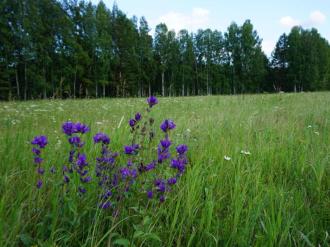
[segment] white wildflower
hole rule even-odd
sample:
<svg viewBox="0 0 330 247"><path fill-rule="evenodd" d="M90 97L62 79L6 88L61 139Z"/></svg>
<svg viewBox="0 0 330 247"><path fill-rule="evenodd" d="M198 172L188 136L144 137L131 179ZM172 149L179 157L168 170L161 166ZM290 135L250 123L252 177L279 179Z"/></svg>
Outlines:
<svg viewBox="0 0 330 247"><path fill-rule="evenodd" d="M250 152L245 150L241 150L241 154L247 155L251 155L251 153Z"/></svg>
<svg viewBox="0 0 330 247"><path fill-rule="evenodd" d="M226 161L230 161L231 159L231 157L225 155L224 158Z"/></svg>

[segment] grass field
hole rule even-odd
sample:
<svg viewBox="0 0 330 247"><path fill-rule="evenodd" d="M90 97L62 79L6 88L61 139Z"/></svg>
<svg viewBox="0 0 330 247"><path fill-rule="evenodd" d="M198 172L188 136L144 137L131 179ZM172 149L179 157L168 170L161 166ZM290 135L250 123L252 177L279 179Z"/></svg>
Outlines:
<svg viewBox="0 0 330 247"><path fill-rule="evenodd" d="M96 208L92 186L84 198L73 197L63 206L61 200L60 171L52 176L48 174L45 186L39 192L35 187L35 170L32 160L30 140L36 135L45 134L50 140L45 152L45 167L55 165L59 170L67 158L68 146L65 136L61 133L61 124L68 120L84 122L91 127L91 132L86 135L86 148L91 167L98 151L92 143L92 136L101 130L110 135L112 149L122 150L122 146L128 142L129 128L127 121L137 111L145 108L145 99L121 99L8 102L0 103L0 218L1 246L103 246L119 244L130 246L330 246L330 93L302 93L295 94L190 97L180 98L160 98L152 113L158 127L164 118L172 118L177 125L172 137L175 143L186 143L189 147L188 155L190 163L187 171L174 192L164 204L148 203L144 208L137 201L129 200L116 222L112 221L112 214Z"/></svg>

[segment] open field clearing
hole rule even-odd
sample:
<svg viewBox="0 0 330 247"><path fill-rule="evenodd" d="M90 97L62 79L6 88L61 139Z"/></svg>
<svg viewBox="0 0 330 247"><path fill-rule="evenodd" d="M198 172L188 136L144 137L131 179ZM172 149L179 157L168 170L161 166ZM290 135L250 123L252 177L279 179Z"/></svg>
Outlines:
<svg viewBox="0 0 330 247"><path fill-rule="evenodd" d="M109 245L140 246L329 246L330 239L330 92L291 94L187 97L179 98L159 98L159 104L153 107L151 114L155 120L156 136L155 149L161 136L158 126L167 118L175 121L176 127L170 134L174 145L185 143L189 147L187 171L164 202L148 201L143 190L138 197L128 198L115 220L111 210L101 210L95 204L97 185L90 184L84 197L73 195L63 199L62 166L66 161L69 148L66 137L62 132L61 126L65 121L81 122L89 125L90 131L84 137L85 144L84 148L91 171L95 166L95 160L100 149L93 142L93 136L100 131L108 134L111 139L110 149L123 153L123 146L129 143L130 128L127 120L146 107L145 99L133 98L123 99L71 100L11 102L0 103L0 236L0 246L105 246ZM49 144L43 153L45 171L43 187L39 190L35 187L36 175L30 143L35 135L47 135ZM48 171L53 165L57 171L53 174Z"/></svg>

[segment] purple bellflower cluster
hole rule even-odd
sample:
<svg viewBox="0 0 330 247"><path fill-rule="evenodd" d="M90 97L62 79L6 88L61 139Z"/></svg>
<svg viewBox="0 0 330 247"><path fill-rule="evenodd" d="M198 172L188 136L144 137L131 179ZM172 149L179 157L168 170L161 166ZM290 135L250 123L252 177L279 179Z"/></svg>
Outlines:
<svg viewBox="0 0 330 247"><path fill-rule="evenodd" d="M93 138L95 144L101 144L102 146L100 156L96 158L96 165L95 169L96 175L99 179L98 183L102 190L100 197L100 202L99 207L103 209L107 209L107 208L111 207L110 197L111 197L113 193L113 189L116 185L116 177L112 175L115 168L115 164L118 153L111 151L109 147L110 142L110 138L106 134L102 133L97 133Z"/></svg>
<svg viewBox="0 0 330 247"><path fill-rule="evenodd" d="M69 153L68 162L62 169L63 177L63 184L65 187L73 181L81 181L75 186L80 195L87 193L86 184L94 181L98 183L99 193L99 199L97 203L101 209L113 209L117 216L119 212L119 205L124 205L124 199L140 193L146 193L146 197L149 202L158 202L163 203L180 179L186 170L188 162L187 155L188 147L183 144L173 147L174 143L170 138L170 134L177 127L173 120L167 119L162 122L160 126L163 136L158 143L154 141L155 136L154 123L155 121L151 115L143 115L139 111L128 123L130 129L131 137L130 144L123 146L122 152L122 156L118 153L111 150L110 145L111 140L107 134L99 132L93 136L94 144L100 146L100 152L96 159L95 168L95 175L91 174L86 154L82 150L85 144L82 140L82 135L90 131L88 126L79 122L75 123L70 121L64 123L62 126L63 133L66 135L71 148ZM44 169L40 166L43 161L41 157L41 151L47 144L47 138L44 136L38 136L31 142L33 145L34 161L37 166L37 171L39 175L37 188L41 188L43 182L39 177L43 175ZM156 97L152 96L147 99L146 114L152 114L151 111L158 102ZM55 167L51 167L51 173L55 172ZM170 154L175 151L175 156ZM94 175L96 179L91 179Z"/></svg>
<svg viewBox="0 0 330 247"><path fill-rule="evenodd" d="M79 175L81 183L83 184L87 183L91 182L91 177L89 174L87 158L85 154L80 152L85 143L81 139L82 134L89 132L90 130L88 126L79 122L75 123L68 121L63 124L62 127L63 133L67 135L69 144L71 145L71 149L69 153L68 163L69 162L68 166L64 165L62 170L63 174L63 180L66 185L70 182L70 173L71 175L75 172ZM80 185L78 188L78 193L83 194L87 191L84 185Z"/></svg>
<svg viewBox="0 0 330 247"><path fill-rule="evenodd" d="M32 151L34 155L34 162L37 168L36 171L37 169L38 178L36 186L39 190L42 187L43 183L42 179L41 178L43 175L45 171L43 167L41 165L43 161L43 160L41 157L41 150L45 148L48 143L47 137L45 136L36 136L31 142L31 143L34 147L33 146Z"/></svg>

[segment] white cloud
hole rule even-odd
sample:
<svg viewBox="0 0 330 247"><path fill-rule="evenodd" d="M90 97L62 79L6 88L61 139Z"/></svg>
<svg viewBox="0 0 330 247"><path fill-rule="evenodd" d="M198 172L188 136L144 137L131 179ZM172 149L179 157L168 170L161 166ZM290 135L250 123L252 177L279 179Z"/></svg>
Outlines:
<svg viewBox="0 0 330 247"><path fill-rule="evenodd" d="M209 25L210 19L209 14L210 16L210 11L206 9L202 8L193 8L191 12L192 13L187 14L181 12L171 11L161 16L155 21L152 22L157 24L162 23L166 23L166 24L170 30L173 29L177 32L178 31L182 29L186 29L190 31L194 31L198 29L199 28L207 28Z"/></svg>
<svg viewBox="0 0 330 247"><path fill-rule="evenodd" d="M319 25L324 23L326 19L326 16L321 12L317 10L312 12L311 11L309 18L310 23L313 25Z"/></svg>
<svg viewBox="0 0 330 247"><path fill-rule="evenodd" d="M291 28L298 25L305 27L310 27L317 26L323 24L326 20L326 16L321 11L317 10L310 12L309 18L304 21L301 21L290 16L286 16L281 18L280 20L280 24L285 27L290 28Z"/></svg>
<svg viewBox="0 0 330 247"><path fill-rule="evenodd" d="M298 20L293 18L294 17L288 16L284 16L286 17L282 17L280 20L280 24L286 27L290 28L294 26L300 25L302 23Z"/></svg>

